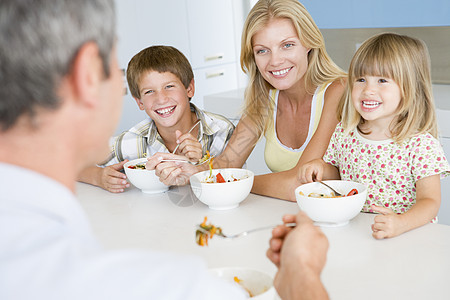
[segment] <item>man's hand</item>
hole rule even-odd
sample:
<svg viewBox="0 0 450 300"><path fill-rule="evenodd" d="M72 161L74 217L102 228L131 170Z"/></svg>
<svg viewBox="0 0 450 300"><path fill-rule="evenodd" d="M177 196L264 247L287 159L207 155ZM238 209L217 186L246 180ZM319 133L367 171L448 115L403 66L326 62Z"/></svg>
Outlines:
<svg viewBox="0 0 450 300"><path fill-rule="evenodd" d="M279 268L274 280L274 285L282 299L328 299L327 293L320 280L320 274L325 265L328 246L328 240L319 228L315 226L310 218L305 213L301 212L295 216L293 215L287 215L283 217L284 223L296 222L297 226L293 229L287 227L282 225L275 228L272 233L272 237L270 241L270 247L267 253L268 258Z"/></svg>

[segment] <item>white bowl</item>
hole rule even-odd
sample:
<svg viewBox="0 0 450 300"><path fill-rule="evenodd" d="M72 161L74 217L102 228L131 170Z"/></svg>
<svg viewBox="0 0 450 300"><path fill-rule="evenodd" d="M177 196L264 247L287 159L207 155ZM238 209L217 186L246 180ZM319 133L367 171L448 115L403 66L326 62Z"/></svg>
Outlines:
<svg viewBox="0 0 450 300"><path fill-rule="evenodd" d="M305 211L308 216L320 226L328 226L333 227L345 225L360 212L366 200L367 194L367 189L365 185L356 182L336 180L332 180L328 181L323 181L342 194L346 195L354 188L358 189L358 194L352 196L348 196L335 198L322 198L308 197L307 195L314 192L319 193L331 194L331 190L325 186L317 182L310 183L302 185L296 188L295 195L297 202L301 210ZM301 191L303 195L300 194Z"/></svg>
<svg viewBox="0 0 450 300"><path fill-rule="evenodd" d="M142 158L138 159L132 160L124 164L125 173L130 182L135 186L145 193L151 194L160 193L167 191L169 187L160 181L158 176L156 176L154 170L138 169L130 169L129 166L139 164L144 164L147 162L147 158Z"/></svg>
<svg viewBox="0 0 450 300"><path fill-rule="evenodd" d="M209 177L210 171L205 171L194 174L190 178L191 189L198 199L205 204L211 209L220 210L232 209L238 207L240 202L242 202L249 194L253 184L254 174L252 171L244 169L232 168L226 168L222 169L213 169L213 175L216 176L219 171L226 181L233 178L240 179L236 181L221 183L204 183L205 179Z"/></svg>
<svg viewBox="0 0 450 300"><path fill-rule="evenodd" d="M252 294L251 300L275 300L275 290L273 286L273 278L268 274L264 272L257 270L248 268L236 267L226 267L224 268L220 268L210 269L210 272L214 275L225 280L233 283L238 284L244 289L249 290ZM234 280L235 275L240 281L241 279L240 283L236 283Z"/></svg>

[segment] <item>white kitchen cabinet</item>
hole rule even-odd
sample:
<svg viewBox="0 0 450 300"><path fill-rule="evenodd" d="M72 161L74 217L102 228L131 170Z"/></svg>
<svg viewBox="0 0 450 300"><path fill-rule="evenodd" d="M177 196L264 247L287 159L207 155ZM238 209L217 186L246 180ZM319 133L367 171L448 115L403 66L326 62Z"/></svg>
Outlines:
<svg viewBox="0 0 450 300"><path fill-rule="evenodd" d="M187 9L190 47L191 53L191 63L194 70L196 85L196 95L193 102L200 107L204 108L204 96L238 88L238 81L239 63L237 59L236 46L236 35L241 33L240 27L238 34L236 31L233 5L242 5L242 1L204 0L185 0L188 2Z"/></svg>
<svg viewBox="0 0 450 300"><path fill-rule="evenodd" d="M188 24L190 37L191 61L192 65L196 68L201 68L226 63L236 62L233 16L233 12L232 1L214 0L185 0L189 3L187 7Z"/></svg>
<svg viewBox="0 0 450 300"><path fill-rule="evenodd" d="M194 75L196 86L195 97L194 95L193 103L204 108L204 109L208 110L203 100L206 95L214 94L236 89L237 87L237 75L235 70L236 66L235 63L230 63L204 68L194 68ZM215 113L224 114L226 113L222 111Z"/></svg>

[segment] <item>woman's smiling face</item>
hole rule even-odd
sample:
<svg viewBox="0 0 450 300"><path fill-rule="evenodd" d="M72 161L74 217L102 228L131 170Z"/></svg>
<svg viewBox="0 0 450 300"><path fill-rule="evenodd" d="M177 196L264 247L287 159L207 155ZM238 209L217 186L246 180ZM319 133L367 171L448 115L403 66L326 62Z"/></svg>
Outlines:
<svg viewBox="0 0 450 300"><path fill-rule="evenodd" d="M268 82L275 88L281 90L287 90L300 81L305 75L308 65L308 53L310 49L303 46L300 41L295 28L291 20L287 19L276 18L271 20L264 28L255 33L252 39L253 51L257 67L264 79Z"/></svg>

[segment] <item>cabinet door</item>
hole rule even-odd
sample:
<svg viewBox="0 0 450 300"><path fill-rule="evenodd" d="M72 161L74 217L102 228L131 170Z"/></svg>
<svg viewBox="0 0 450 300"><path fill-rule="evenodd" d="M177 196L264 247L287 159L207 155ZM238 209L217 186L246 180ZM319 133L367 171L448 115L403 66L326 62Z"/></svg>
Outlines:
<svg viewBox="0 0 450 300"><path fill-rule="evenodd" d="M190 37L191 61L193 68L200 68L220 64L233 62L236 60L235 47L235 41L233 17L233 9L231 0L186 0L187 4L189 33Z"/></svg>
<svg viewBox="0 0 450 300"><path fill-rule="evenodd" d="M205 68L194 69L195 88L196 86L195 94L192 102L201 108L204 108L203 97L207 95L224 92L225 91L236 89L237 86L236 63L231 63Z"/></svg>

